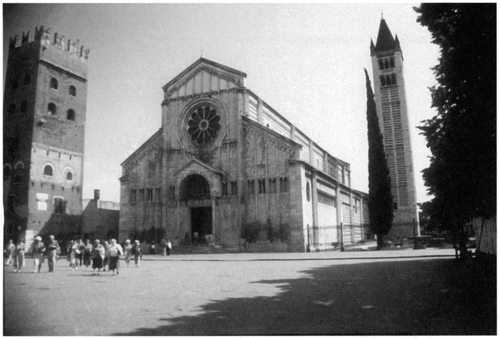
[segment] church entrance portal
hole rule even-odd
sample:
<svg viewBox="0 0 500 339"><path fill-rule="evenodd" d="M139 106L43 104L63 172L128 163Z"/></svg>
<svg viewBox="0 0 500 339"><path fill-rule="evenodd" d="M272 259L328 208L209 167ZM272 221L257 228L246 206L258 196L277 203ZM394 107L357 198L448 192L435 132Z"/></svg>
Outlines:
<svg viewBox="0 0 500 339"><path fill-rule="evenodd" d="M189 206L189 210L191 221L191 239L193 243L205 242L205 236L210 234L213 235L212 222L212 204L210 192L210 186L207 180L202 175L196 174L191 174L184 179L181 184L181 200L186 201L186 205ZM196 232L198 236L198 240L194 235Z"/></svg>
<svg viewBox="0 0 500 339"><path fill-rule="evenodd" d="M198 242L205 242L205 236L212 233L212 207L191 207L191 230L193 242L197 242L194 236L195 232L198 233Z"/></svg>

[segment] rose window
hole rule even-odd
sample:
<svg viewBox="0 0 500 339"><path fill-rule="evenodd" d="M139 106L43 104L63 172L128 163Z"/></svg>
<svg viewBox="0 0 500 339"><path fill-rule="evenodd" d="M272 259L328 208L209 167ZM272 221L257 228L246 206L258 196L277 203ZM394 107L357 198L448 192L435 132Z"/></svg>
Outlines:
<svg viewBox="0 0 500 339"><path fill-rule="evenodd" d="M187 131L193 142L198 144L209 143L215 140L217 134L220 129L220 117L217 113L216 109L208 105L204 105L193 110L188 119L187 124Z"/></svg>

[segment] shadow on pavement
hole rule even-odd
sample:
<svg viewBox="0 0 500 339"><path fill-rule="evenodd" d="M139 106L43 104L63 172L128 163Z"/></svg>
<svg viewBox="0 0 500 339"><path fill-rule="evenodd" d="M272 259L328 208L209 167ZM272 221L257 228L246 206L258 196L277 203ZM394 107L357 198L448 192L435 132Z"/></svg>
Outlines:
<svg viewBox="0 0 500 339"><path fill-rule="evenodd" d="M449 335L496 334L496 266L481 267L448 259L416 260L350 264L338 264L305 271L305 277L297 279L269 280L254 281L253 284L270 284L280 287L280 292L272 297L235 298L214 301L201 306L202 315L160 318L166 324L155 328L141 328L131 332L112 334L121 336L188 335L285 335L294 334L309 335L313 334L402 335Z"/></svg>

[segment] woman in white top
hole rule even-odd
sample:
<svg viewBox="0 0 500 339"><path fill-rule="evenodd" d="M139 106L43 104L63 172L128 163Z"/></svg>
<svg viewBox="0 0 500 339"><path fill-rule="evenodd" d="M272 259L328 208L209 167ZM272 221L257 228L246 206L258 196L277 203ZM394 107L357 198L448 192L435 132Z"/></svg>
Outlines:
<svg viewBox="0 0 500 339"><path fill-rule="evenodd" d="M110 259L109 264L109 270L113 270L113 275L115 275L115 271L116 269L116 274L119 274L119 256L123 254L123 250L120 244L117 244L116 240L112 239L110 244L109 247L109 255Z"/></svg>

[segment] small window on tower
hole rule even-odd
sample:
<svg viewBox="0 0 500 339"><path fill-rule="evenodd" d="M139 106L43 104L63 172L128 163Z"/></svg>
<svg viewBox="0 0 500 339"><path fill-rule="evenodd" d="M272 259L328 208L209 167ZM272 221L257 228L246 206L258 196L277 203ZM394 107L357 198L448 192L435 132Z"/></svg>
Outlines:
<svg viewBox="0 0 500 339"><path fill-rule="evenodd" d="M389 69L389 61L387 59L384 61L384 65L385 69Z"/></svg>
<svg viewBox="0 0 500 339"><path fill-rule="evenodd" d="M71 181L73 178L73 174L71 172L67 172L66 176L66 180Z"/></svg>
<svg viewBox="0 0 500 339"><path fill-rule="evenodd" d="M397 75L393 74L391 76L391 84L395 85L397 83L396 80L396 76Z"/></svg>
<svg viewBox="0 0 500 339"><path fill-rule="evenodd" d="M69 120L74 121L75 119L75 111L71 109L70 108L67 112L67 120Z"/></svg>
<svg viewBox="0 0 500 339"><path fill-rule="evenodd" d="M385 86L386 84L385 77L384 76L380 76L381 86Z"/></svg>
<svg viewBox="0 0 500 339"><path fill-rule="evenodd" d="M56 115L57 111L57 108L55 104L53 103L49 103L48 106L48 113L52 115Z"/></svg>
<svg viewBox="0 0 500 339"><path fill-rule="evenodd" d="M66 210L66 201L61 198L58 197L54 198L54 213L59 214L65 214Z"/></svg>
<svg viewBox="0 0 500 339"><path fill-rule="evenodd" d="M69 89L69 94L72 96L76 96L76 88L74 86L70 86Z"/></svg>
<svg viewBox="0 0 500 339"><path fill-rule="evenodd" d="M43 174L47 176L53 176L53 169L50 165L46 165L44 168L44 170Z"/></svg>
<svg viewBox="0 0 500 339"><path fill-rule="evenodd" d="M378 61L379 65L379 69L382 70L384 69L384 64L382 60L380 60Z"/></svg>
<svg viewBox="0 0 500 339"><path fill-rule="evenodd" d="M51 78L50 83L50 88L55 89L57 90L58 88L58 83L57 79L53 78Z"/></svg>
<svg viewBox="0 0 500 339"><path fill-rule="evenodd" d="M395 63L394 58L391 58L390 61L390 67L393 68L395 67Z"/></svg>

